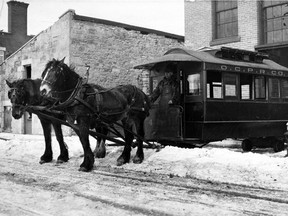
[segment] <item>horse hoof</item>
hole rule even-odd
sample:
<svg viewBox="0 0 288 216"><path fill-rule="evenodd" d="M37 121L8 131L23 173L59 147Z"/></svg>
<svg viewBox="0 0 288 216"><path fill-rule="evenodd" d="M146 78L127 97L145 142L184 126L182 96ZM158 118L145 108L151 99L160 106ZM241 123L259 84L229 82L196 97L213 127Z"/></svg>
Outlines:
<svg viewBox="0 0 288 216"><path fill-rule="evenodd" d="M57 159L56 163L59 164L59 163L63 163L68 162L69 158L69 157L64 156L66 157L61 156L60 155Z"/></svg>
<svg viewBox="0 0 288 216"><path fill-rule="evenodd" d="M39 163L42 164L46 163L46 161L42 160L40 160Z"/></svg>
<svg viewBox="0 0 288 216"><path fill-rule="evenodd" d="M78 171L85 172L89 172L90 170L84 167L80 167L78 170Z"/></svg>
<svg viewBox="0 0 288 216"><path fill-rule="evenodd" d="M107 153L101 153L97 152L99 153L94 153L96 159L97 158L105 158L106 154Z"/></svg>
<svg viewBox="0 0 288 216"><path fill-rule="evenodd" d="M123 158L121 158L117 160L117 166L123 166L121 165L125 164L125 162Z"/></svg>
<svg viewBox="0 0 288 216"><path fill-rule="evenodd" d="M283 157L288 157L288 152L287 154Z"/></svg>
<svg viewBox="0 0 288 216"><path fill-rule="evenodd" d="M133 159L133 163L137 164L141 164L143 161L143 159L138 157L134 157Z"/></svg>
<svg viewBox="0 0 288 216"><path fill-rule="evenodd" d="M61 164L66 162L68 162L61 159L58 159L56 162L56 164Z"/></svg>
<svg viewBox="0 0 288 216"><path fill-rule="evenodd" d="M42 164L52 162L50 161L40 160L39 163Z"/></svg>

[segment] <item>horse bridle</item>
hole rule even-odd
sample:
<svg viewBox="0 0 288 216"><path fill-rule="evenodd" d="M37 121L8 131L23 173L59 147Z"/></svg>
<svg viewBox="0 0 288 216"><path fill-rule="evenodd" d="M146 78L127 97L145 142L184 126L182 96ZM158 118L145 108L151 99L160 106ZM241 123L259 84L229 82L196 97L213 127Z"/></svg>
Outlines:
<svg viewBox="0 0 288 216"><path fill-rule="evenodd" d="M72 92L68 99L66 101L71 99L71 95L75 95L74 92L77 91L77 88L79 85L80 82L82 85L82 79L83 78L79 77L77 83L75 87L67 90L61 91L51 91L51 98L57 100L59 100L59 97L53 95L58 95L65 94L69 92ZM50 85L51 86L53 86L53 83L49 82L51 81L46 80L46 77L47 73L42 80L42 78L41 77L41 82L44 83L46 83Z"/></svg>

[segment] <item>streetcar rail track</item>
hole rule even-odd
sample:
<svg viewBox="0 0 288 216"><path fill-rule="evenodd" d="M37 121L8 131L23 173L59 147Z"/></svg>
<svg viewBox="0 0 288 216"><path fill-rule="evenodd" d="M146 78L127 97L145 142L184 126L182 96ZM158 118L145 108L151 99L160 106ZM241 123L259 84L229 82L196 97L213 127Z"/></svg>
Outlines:
<svg viewBox="0 0 288 216"><path fill-rule="evenodd" d="M193 178L170 177L166 175L160 174L154 175L156 174L133 171L101 166L89 173L90 174L75 171L67 166L65 168L68 172L78 173L73 176L75 185L79 181L83 179L83 175L85 175L86 181L92 180L97 175L119 179L123 179L141 182L144 183L151 183L160 185L173 187L177 190L186 190L187 194L200 193L204 194L215 193L233 197L240 197L277 203L288 204L287 191L282 190L254 187L243 185L211 181ZM40 173L37 178L50 179L52 182L46 185L42 182L40 183L50 189L59 187L60 184L53 181L53 177L51 177L51 173L47 174ZM33 175L25 172L25 177L18 177L20 178L24 178L24 184L29 185L29 184L34 185L39 183L33 180ZM6 158L4 159L0 159L0 162L10 160L11 163L17 163L23 166L29 167L29 163L24 161ZM10 176L12 180L20 174L0 171L0 176ZM48 170L55 167L59 172L64 167L46 164ZM57 176L57 182L62 178L56 173L53 175ZM42 169L44 165L39 165L39 169Z"/></svg>

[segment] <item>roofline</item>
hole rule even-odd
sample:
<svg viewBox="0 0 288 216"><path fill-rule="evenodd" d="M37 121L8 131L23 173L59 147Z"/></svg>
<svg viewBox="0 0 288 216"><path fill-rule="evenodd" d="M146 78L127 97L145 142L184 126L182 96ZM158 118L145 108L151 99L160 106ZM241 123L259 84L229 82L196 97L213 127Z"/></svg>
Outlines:
<svg viewBox="0 0 288 216"><path fill-rule="evenodd" d="M168 38L175 39L181 42L184 42L184 36L179 35L161 31L156 30L142 27L136 26L131 25L118 22L111 21L102 19L78 15L75 13L72 17L76 20L92 22L96 23L101 24L119 27L123 28L127 30L131 30L138 31L142 34L154 34Z"/></svg>
<svg viewBox="0 0 288 216"><path fill-rule="evenodd" d="M59 19L67 13L70 12L74 13L73 14L73 19L83 21L92 22L107 25L119 27L123 28L129 31L130 30L138 31L142 34L155 34L160 36L164 36L164 37L178 40L180 42L184 42L184 36L174 34L156 30L152 29L135 26L118 22L111 21L102 19L78 15L75 12L75 10L69 9L63 14L59 17ZM30 35L33 37L29 40L13 53L8 57L1 63L0 62L0 66L9 59L25 47L31 41L39 35L45 30L41 31L36 35ZM4 34L6 33L4 32L0 32Z"/></svg>
<svg viewBox="0 0 288 216"><path fill-rule="evenodd" d="M33 40L38 37L40 33L42 33L42 31L36 35L34 36L19 48L5 59L4 60L1 64L0 62L0 66L6 62L8 60L15 55L20 51L28 44Z"/></svg>

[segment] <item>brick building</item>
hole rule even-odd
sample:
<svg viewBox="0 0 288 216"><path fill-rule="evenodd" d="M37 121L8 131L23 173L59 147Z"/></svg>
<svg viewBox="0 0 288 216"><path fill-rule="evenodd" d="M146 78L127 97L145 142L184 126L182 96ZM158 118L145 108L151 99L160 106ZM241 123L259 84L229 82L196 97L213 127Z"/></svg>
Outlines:
<svg viewBox="0 0 288 216"><path fill-rule="evenodd" d="M288 1L248 0L227 0L223 1L203 0L185 0L185 46L194 49L202 49L206 47L217 48L224 46L249 50L256 50L268 53L271 59L287 67L288 67Z"/></svg>
<svg viewBox="0 0 288 216"><path fill-rule="evenodd" d="M148 79L146 73L132 68L141 61L147 60L165 53L168 49L183 46L184 37L159 31L133 26L115 22L77 15L74 10L69 10L61 16L57 22L52 26L35 36L27 43L7 58L0 66L1 93L0 116L2 128L6 129L10 126L5 125L4 119L10 114L5 112L11 105L7 97L7 92L8 88L5 83L5 79L12 81L20 78L31 77L32 79L39 78L47 62L53 58L60 59L65 57L65 63L73 66L80 75L84 75L86 70L85 63L91 66L90 71L89 82L96 83L106 87L112 87L121 84L134 84L148 91ZM11 120L12 133L26 133L41 134L42 132L38 118L34 114L30 123L25 116L20 120Z"/></svg>
<svg viewBox="0 0 288 216"><path fill-rule="evenodd" d="M27 33L27 12L28 4L27 4L23 2L13 1L9 1L8 3L7 1L8 9L8 32L5 32L1 31L0 34L0 63L6 58L13 53L24 44L34 36L28 36Z"/></svg>

